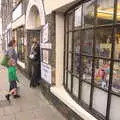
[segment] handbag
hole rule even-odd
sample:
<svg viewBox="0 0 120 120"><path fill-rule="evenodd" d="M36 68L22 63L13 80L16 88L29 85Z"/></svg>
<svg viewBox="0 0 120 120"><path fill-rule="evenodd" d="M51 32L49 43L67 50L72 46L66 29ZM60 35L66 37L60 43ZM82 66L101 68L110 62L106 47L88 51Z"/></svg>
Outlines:
<svg viewBox="0 0 120 120"><path fill-rule="evenodd" d="M8 55L4 55L2 60L1 63L2 66L6 67L10 66L8 64L9 59Z"/></svg>

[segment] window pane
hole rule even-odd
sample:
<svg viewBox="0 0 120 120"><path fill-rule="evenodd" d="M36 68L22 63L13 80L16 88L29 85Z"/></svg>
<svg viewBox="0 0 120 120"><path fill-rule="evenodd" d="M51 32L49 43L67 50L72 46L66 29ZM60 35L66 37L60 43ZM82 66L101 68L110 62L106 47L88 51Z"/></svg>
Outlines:
<svg viewBox="0 0 120 120"><path fill-rule="evenodd" d="M82 101L83 101L87 104L89 105L90 99L90 94L91 86L88 84L83 82L82 85L82 93L81 97ZM87 89L87 93L86 91Z"/></svg>
<svg viewBox="0 0 120 120"><path fill-rule="evenodd" d="M75 77L73 77L73 94L78 98L79 85L79 79Z"/></svg>
<svg viewBox="0 0 120 120"><path fill-rule="evenodd" d="M79 53L75 53L73 56L73 71L74 75L75 75L79 76L80 68L80 54Z"/></svg>
<svg viewBox="0 0 120 120"><path fill-rule="evenodd" d="M69 16L69 31L72 30L73 24L73 14L72 12Z"/></svg>
<svg viewBox="0 0 120 120"><path fill-rule="evenodd" d="M68 90L71 91L71 75L68 71Z"/></svg>
<svg viewBox="0 0 120 120"><path fill-rule="evenodd" d="M75 26L76 27L81 26L81 17L82 7L80 5L79 9L78 7L76 11L75 9L75 24L74 22Z"/></svg>
<svg viewBox="0 0 120 120"><path fill-rule="evenodd" d="M119 113L120 107L120 97L119 97L112 95L111 102L110 115L110 120L120 120L120 111Z"/></svg>
<svg viewBox="0 0 120 120"><path fill-rule="evenodd" d="M114 8L114 0L98 0L97 7L98 5L97 10L97 24L99 25L112 24L113 22Z"/></svg>
<svg viewBox="0 0 120 120"><path fill-rule="evenodd" d="M87 57L83 56L85 57L82 57L81 62L81 64L80 69L79 67L82 77L82 79L87 81L90 82L91 82L92 74L92 58Z"/></svg>
<svg viewBox="0 0 120 120"><path fill-rule="evenodd" d="M117 22L120 23L120 0L118 0L117 7Z"/></svg>
<svg viewBox="0 0 120 120"><path fill-rule="evenodd" d="M82 46L81 44L82 50L81 48L82 52L81 50L82 54L92 55L93 41L93 30L84 30L86 31L82 31L82 40L81 38Z"/></svg>
<svg viewBox="0 0 120 120"><path fill-rule="evenodd" d="M72 51L72 32L69 32L69 51Z"/></svg>
<svg viewBox="0 0 120 120"><path fill-rule="evenodd" d="M97 88L94 89L93 100L93 108L97 111L101 113L101 114L105 116L106 114L107 100L107 96L109 95L105 92Z"/></svg>
<svg viewBox="0 0 120 120"><path fill-rule="evenodd" d="M105 88L103 89L108 89L109 82L109 78L110 74L109 76L110 70L110 61L101 59L96 59L95 66L95 84L99 86L100 87Z"/></svg>
<svg viewBox="0 0 120 120"><path fill-rule="evenodd" d="M80 31L76 31L75 33L74 31L74 51L75 53L79 53L80 51Z"/></svg>
<svg viewBox="0 0 120 120"><path fill-rule="evenodd" d="M114 62L113 75L113 80L112 82L113 86L112 84L112 90L115 92L120 94L120 62Z"/></svg>
<svg viewBox="0 0 120 120"><path fill-rule="evenodd" d="M120 28L118 28L116 29L115 40L115 47L114 58L120 60Z"/></svg>
<svg viewBox="0 0 120 120"><path fill-rule="evenodd" d="M94 1L96 0L92 0L88 2L87 1L84 5L83 3L83 17L84 15L83 20L83 25L86 27L90 27L94 25L94 8L95 6Z"/></svg>
<svg viewBox="0 0 120 120"><path fill-rule="evenodd" d="M112 36L111 38L112 33L112 29L100 29L96 30L96 56L107 58L110 58L111 56L111 46L112 42L111 44L112 40Z"/></svg>
<svg viewBox="0 0 120 120"><path fill-rule="evenodd" d="M71 61L72 57L72 54L70 53L68 53L68 70L71 71L71 67L72 59Z"/></svg>

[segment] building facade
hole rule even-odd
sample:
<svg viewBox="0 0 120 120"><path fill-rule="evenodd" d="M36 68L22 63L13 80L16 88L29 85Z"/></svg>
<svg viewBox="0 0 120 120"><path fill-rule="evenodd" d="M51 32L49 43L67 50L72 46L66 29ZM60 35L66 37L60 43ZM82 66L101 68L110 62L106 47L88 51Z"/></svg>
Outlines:
<svg viewBox="0 0 120 120"><path fill-rule="evenodd" d="M44 92L47 97L49 97L54 104L61 112L71 120L73 119L80 120L120 120L119 108L120 106L120 81L119 77L120 71L120 44L120 33L119 29L120 25L120 0L65 0L63 1L59 0L52 2L49 0L30 0L26 1L22 0L24 1L20 1L12 11L12 20L10 20L12 23L12 36L16 39L18 44L17 48L18 54L18 63L25 71L28 75L29 66L28 57L31 45L33 38L36 38L40 43L41 62L40 69L42 83L41 88L45 89ZM5 31L7 27L6 26L9 22L7 23L3 20L3 31ZM18 10L21 13L16 14ZM4 20L5 19L4 15L2 16Z"/></svg>

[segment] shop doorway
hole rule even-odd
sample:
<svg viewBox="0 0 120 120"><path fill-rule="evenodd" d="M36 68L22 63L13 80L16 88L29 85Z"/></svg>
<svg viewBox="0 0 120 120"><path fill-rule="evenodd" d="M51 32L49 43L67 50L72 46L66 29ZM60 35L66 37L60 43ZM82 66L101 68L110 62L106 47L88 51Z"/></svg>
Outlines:
<svg viewBox="0 0 120 120"><path fill-rule="evenodd" d="M27 44L28 48L27 46L28 56L28 61L27 59L28 63L28 75L30 79L34 76L30 76L32 75L32 66L33 62L31 65L31 61L29 57L30 53L34 40L36 40L40 47L40 30L27 30L27 42L28 40ZM39 76L39 81L41 78L41 66L40 62L41 63L40 59L41 61L40 55L39 53L39 62L38 66L36 67L40 67L36 69L39 69L39 74L38 72ZM37 71L35 68L36 72L37 72ZM40 52L40 51L39 50L39 52Z"/></svg>

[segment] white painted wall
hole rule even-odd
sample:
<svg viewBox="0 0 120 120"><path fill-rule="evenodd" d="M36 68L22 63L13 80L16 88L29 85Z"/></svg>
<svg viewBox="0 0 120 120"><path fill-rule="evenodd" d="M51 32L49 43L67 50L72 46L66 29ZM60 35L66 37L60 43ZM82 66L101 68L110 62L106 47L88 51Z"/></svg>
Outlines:
<svg viewBox="0 0 120 120"><path fill-rule="evenodd" d="M44 0L44 5L46 14L49 14L54 10L67 4L74 1L76 0L54 0L54 2L53 2L50 0Z"/></svg>
<svg viewBox="0 0 120 120"><path fill-rule="evenodd" d="M63 14L57 14L56 17L56 86L61 86L63 83L63 65L64 61L63 63L64 49L64 18Z"/></svg>

